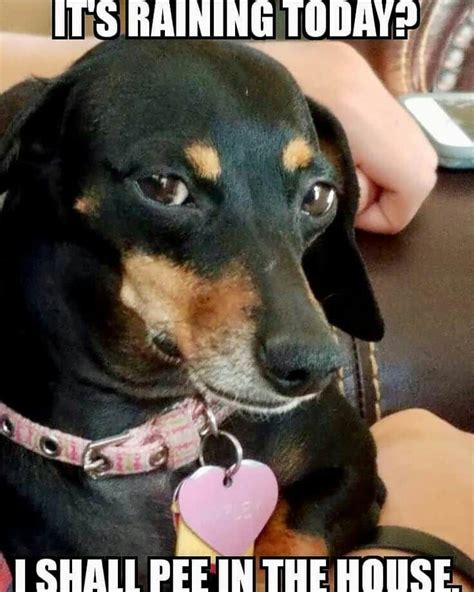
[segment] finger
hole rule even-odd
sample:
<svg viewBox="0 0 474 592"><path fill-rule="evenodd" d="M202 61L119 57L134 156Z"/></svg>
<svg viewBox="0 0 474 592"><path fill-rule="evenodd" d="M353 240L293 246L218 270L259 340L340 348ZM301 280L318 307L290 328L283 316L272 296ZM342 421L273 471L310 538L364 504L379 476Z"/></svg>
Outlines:
<svg viewBox="0 0 474 592"><path fill-rule="evenodd" d="M420 155L419 160L419 167L414 166L413 154L420 154L421 151L409 150L410 156L405 152L405 148L395 151L392 146L387 145L387 138L378 138L379 142L364 142L360 144L361 138L376 137L376 130L361 129L356 130L353 150L358 162L359 167L367 178L376 186L382 187L384 191L379 200L381 204L381 211L376 207L377 218L383 217L387 219L388 228L390 232L397 232L403 229L412 219L423 202L429 195L436 181L436 172L435 161L427 164ZM374 231L384 232L374 227Z"/></svg>
<svg viewBox="0 0 474 592"><path fill-rule="evenodd" d="M375 184L384 188L383 192L378 201L379 205L374 212L379 212L378 217L382 216L386 219L391 232L397 232L405 228L415 215L425 200L430 194L436 182L436 171L434 167L428 166L422 166L419 171L412 170L409 179L406 175L410 165L404 164L402 158L396 159L400 167L398 171L399 177L396 183L394 178L397 172L390 163L390 159L382 160L376 154L366 155L366 157L361 165L367 177Z"/></svg>
<svg viewBox="0 0 474 592"><path fill-rule="evenodd" d="M395 234L404 228L414 216L416 209L410 208L410 216L407 215L407 208L401 209L399 205L392 206L397 201L392 198L387 198L385 191L380 200L370 204L368 208L356 217L355 226L360 229L371 232L375 232L385 234Z"/></svg>
<svg viewBox="0 0 474 592"><path fill-rule="evenodd" d="M377 200L380 194L380 188L374 183L371 180L360 168L356 168L356 172L358 180L360 196L359 194L358 212L358 216L367 209L372 204Z"/></svg>
<svg viewBox="0 0 474 592"><path fill-rule="evenodd" d="M386 217L379 203L374 203L364 212L356 218L355 227L363 231L385 234L389 235L398 233L404 228L394 223Z"/></svg>

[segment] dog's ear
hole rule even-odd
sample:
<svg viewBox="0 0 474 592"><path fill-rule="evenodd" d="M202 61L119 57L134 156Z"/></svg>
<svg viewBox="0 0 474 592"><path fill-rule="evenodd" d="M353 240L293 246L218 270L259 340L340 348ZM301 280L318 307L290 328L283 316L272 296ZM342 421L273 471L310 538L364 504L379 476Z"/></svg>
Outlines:
<svg viewBox="0 0 474 592"><path fill-rule="evenodd" d="M326 231L308 248L303 260L303 265L310 287L321 304L330 323L355 337L370 341L378 341L383 337L384 325L368 277L364 264L356 244L353 226L358 203L359 192L357 179L347 140L342 126L328 110L307 98L310 111L316 128L321 150L336 169L342 182L342 191L339 196L338 212L334 221Z"/></svg>
<svg viewBox="0 0 474 592"><path fill-rule="evenodd" d="M60 104L64 99L64 93L65 85L59 84L52 80L31 79L14 86L0 96L0 194L11 188L16 179L20 179L30 167L43 163L50 157L54 151L60 131L63 110Z"/></svg>

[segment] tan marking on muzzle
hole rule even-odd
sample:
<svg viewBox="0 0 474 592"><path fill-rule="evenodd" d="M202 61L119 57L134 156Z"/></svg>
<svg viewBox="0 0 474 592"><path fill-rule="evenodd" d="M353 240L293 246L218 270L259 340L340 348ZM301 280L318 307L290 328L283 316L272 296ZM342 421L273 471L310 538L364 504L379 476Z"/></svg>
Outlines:
<svg viewBox="0 0 474 592"><path fill-rule="evenodd" d="M186 157L194 169L197 176L204 179L215 182L221 174L221 167L219 155L215 147L205 142L197 141L185 148L185 153Z"/></svg>
<svg viewBox="0 0 474 592"><path fill-rule="evenodd" d="M290 141L283 150L282 159L284 167L287 171L292 172L308 166L314 157L315 153L313 148L305 138L301 137L297 137Z"/></svg>
<svg viewBox="0 0 474 592"><path fill-rule="evenodd" d="M120 296L124 305L137 313L149 329L164 330L173 338L184 357L192 357L195 352L208 344L213 347L222 333L249 323L251 309L257 304L258 300L247 274L240 264L232 263L220 277L206 278L199 275L189 267L179 265L162 256L151 256L136 252L127 255L123 261L123 276Z"/></svg>

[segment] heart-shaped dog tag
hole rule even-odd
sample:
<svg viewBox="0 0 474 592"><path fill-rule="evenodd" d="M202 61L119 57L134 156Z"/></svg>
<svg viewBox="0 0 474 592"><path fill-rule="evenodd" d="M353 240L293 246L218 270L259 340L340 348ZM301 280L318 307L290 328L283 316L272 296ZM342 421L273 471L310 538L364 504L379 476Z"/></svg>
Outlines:
<svg viewBox="0 0 474 592"><path fill-rule="evenodd" d="M242 556L254 542L271 516L276 506L278 497L278 486L276 478L272 471L267 465L251 460L243 460L239 469L233 476L230 484L224 483L226 473L224 469L216 466L204 466L182 482L178 494L179 511L183 520L197 535L221 555L230 556Z"/></svg>

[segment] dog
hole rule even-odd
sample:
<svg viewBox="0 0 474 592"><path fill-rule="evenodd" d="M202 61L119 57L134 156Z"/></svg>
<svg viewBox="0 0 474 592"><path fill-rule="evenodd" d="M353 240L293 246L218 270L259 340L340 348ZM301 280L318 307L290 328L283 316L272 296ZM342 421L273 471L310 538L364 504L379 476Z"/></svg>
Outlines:
<svg viewBox="0 0 474 592"><path fill-rule="evenodd" d="M134 427L197 394L234 410L221 426L240 440L246 457L268 463L280 483L280 504L258 545L261 554L342 554L367 537L376 525L385 488L377 475L375 446L367 427L337 390L334 371L345 362L331 325L361 339L376 341L383 336L383 322L354 238L353 224L358 202L357 179L344 131L329 111L304 96L287 70L257 50L234 42L200 41L139 41L120 38L95 47L56 79L26 81L0 98L4 127L0 148L0 192L5 195L0 220L1 401L31 421L85 438L101 439ZM138 556L140 580L146 582L146 556L172 556L176 540L169 507L177 484L198 465L120 478L92 479L80 468L41 457L5 437L0 438L0 475L4 512L0 534L0 548L11 565L15 557L54 556ZM210 460L225 467L232 453L210 445Z"/></svg>

